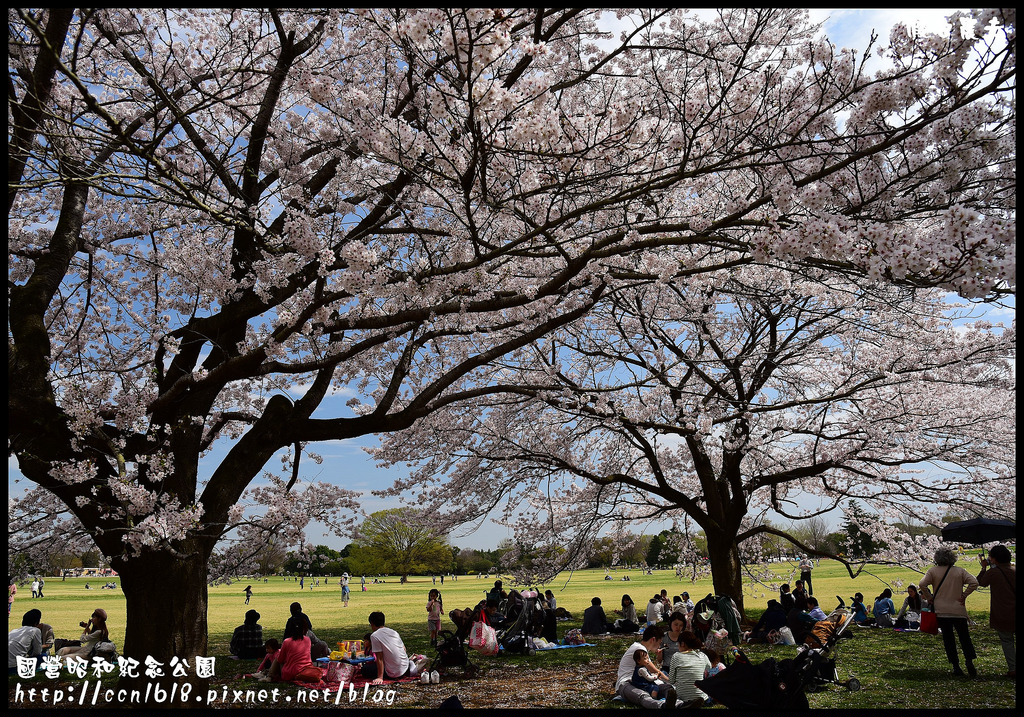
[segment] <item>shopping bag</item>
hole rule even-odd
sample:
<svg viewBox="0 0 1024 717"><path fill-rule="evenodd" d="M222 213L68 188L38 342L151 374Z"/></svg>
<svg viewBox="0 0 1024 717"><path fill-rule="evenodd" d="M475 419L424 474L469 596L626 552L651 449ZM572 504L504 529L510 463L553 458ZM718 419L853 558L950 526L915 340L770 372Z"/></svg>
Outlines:
<svg viewBox="0 0 1024 717"><path fill-rule="evenodd" d="M779 628L779 632L783 640L783 644L788 645L796 645L796 641L791 629L787 626L782 626L784 627Z"/></svg>
<svg viewBox="0 0 1024 717"><path fill-rule="evenodd" d="M496 655L498 652L498 644L496 632L492 627L481 621L477 621L473 625L470 632L468 642L469 646L484 655Z"/></svg>
<svg viewBox="0 0 1024 717"><path fill-rule="evenodd" d="M920 615L920 631L932 634L938 634L937 614L933 612L922 612Z"/></svg>

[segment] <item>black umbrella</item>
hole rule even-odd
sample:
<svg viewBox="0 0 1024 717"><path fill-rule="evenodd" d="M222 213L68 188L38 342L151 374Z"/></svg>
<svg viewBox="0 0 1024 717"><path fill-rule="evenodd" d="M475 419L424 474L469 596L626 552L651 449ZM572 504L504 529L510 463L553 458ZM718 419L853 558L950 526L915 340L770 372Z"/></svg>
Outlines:
<svg viewBox="0 0 1024 717"><path fill-rule="evenodd" d="M954 522L943 527L941 532L943 540L964 543L977 544L1014 539L1016 534L1016 525L1012 521L987 518L977 518L969 520Z"/></svg>

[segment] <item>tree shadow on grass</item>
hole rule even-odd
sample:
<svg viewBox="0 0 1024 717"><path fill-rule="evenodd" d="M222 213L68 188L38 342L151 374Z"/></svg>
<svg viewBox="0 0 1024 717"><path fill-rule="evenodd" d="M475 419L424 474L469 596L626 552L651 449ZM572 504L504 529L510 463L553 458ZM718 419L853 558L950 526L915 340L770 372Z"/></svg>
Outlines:
<svg viewBox="0 0 1024 717"><path fill-rule="evenodd" d="M887 671L885 678L910 682L947 683L951 685L961 682L966 686L983 682L1002 682L1006 681L1005 675L979 673L978 677L974 678L964 677L953 677L950 666L941 669L933 668L895 668Z"/></svg>

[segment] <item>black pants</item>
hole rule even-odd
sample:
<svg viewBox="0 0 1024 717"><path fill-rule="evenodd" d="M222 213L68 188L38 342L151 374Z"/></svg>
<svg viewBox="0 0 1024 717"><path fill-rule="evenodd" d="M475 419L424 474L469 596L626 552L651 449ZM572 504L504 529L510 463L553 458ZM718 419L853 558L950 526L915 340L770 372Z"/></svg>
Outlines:
<svg viewBox="0 0 1024 717"><path fill-rule="evenodd" d="M361 663L360 667L360 671L363 677L370 680L378 678L378 671L377 662L374 660ZM407 668L404 674L397 677L394 677L388 674L385 669L384 676L384 680L398 680L403 678L409 674L410 668Z"/></svg>
<svg viewBox="0 0 1024 717"><path fill-rule="evenodd" d="M801 580L803 581L806 591L807 595L813 595L813 591L811 579L811 571L802 571L801 574Z"/></svg>
<svg viewBox="0 0 1024 717"><path fill-rule="evenodd" d="M969 632L967 618L959 617L937 617L937 623L941 631L944 646L948 660L951 664L958 665L959 661L954 634L954 630L959 640L961 649L966 660L971 661L975 660L977 656Z"/></svg>

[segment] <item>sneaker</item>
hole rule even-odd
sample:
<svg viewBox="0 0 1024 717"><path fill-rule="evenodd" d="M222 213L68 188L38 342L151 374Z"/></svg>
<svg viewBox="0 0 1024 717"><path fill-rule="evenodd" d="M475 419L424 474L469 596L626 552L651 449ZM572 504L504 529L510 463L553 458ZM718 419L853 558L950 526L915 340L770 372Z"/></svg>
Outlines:
<svg viewBox="0 0 1024 717"><path fill-rule="evenodd" d="M439 684L440 680L440 673L436 670L430 673L430 680L431 684Z"/></svg>

